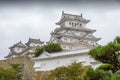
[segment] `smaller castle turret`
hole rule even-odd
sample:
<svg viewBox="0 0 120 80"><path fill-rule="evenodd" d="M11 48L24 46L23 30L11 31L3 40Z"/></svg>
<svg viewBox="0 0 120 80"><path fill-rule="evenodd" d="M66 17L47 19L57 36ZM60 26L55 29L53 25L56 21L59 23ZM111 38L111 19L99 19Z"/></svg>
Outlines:
<svg viewBox="0 0 120 80"><path fill-rule="evenodd" d="M21 41L15 44L8 49L10 49L9 54L4 58L11 58L20 56L27 55L30 57L32 57L36 47L40 47L43 46L44 42L40 41L40 39L35 39L29 38L28 42L24 44L21 42Z"/></svg>

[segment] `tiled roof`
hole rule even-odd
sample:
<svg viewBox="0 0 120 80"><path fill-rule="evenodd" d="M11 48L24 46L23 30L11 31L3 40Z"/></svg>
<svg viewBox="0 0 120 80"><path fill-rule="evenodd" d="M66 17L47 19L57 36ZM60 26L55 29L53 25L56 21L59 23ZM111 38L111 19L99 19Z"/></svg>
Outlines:
<svg viewBox="0 0 120 80"><path fill-rule="evenodd" d="M28 42L25 44L28 45L30 43L39 43L43 44L45 42L40 41L40 39L37 39L29 38Z"/></svg>
<svg viewBox="0 0 120 80"><path fill-rule="evenodd" d="M17 43L10 47L8 48L11 49L15 47L21 47L25 48L26 47L21 41Z"/></svg>
<svg viewBox="0 0 120 80"><path fill-rule="evenodd" d="M58 25L62 23L63 21L64 23L64 20L68 19L72 20L72 19L81 21L82 22L87 23L91 20L87 20L83 18L82 14L80 15L75 15L62 12L61 20L55 24L59 24Z"/></svg>

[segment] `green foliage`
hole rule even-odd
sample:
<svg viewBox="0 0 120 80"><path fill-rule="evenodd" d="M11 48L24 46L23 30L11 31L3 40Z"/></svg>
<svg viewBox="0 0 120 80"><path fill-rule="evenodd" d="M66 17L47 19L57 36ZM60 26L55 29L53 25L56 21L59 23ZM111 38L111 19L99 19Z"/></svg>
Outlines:
<svg viewBox="0 0 120 80"><path fill-rule="evenodd" d="M114 66L110 64L104 64L100 65L97 69L100 70L108 71L112 69L113 67L114 69Z"/></svg>
<svg viewBox="0 0 120 80"><path fill-rule="evenodd" d="M49 53L62 51L62 50L61 46L57 43L50 43L44 47L45 51L49 52Z"/></svg>
<svg viewBox="0 0 120 80"><path fill-rule="evenodd" d="M23 65L17 64L11 64L12 69L14 70L16 74L15 79L16 80L22 80L22 75L23 77L22 73L22 69Z"/></svg>
<svg viewBox="0 0 120 80"><path fill-rule="evenodd" d="M82 66L81 63L72 63L74 64L67 66L69 67L65 67L65 66L57 68L51 72L51 74L45 79L48 80L82 80L82 77L84 73L87 68Z"/></svg>
<svg viewBox="0 0 120 80"><path fill-rule="evenodd" d="M11 67L13 68L5 68L7 69L0 67L0 80L22 80L21 68L19 64L11 64Z"/></svg>
<svg viewBox="0 0 120 80"><path fill-rule="evenodd" d="M112 73L108 71L98 70L94 70L91 68L89 68L85 73L83 77L83 80L111 80L112 76Z"/></svg>
<svg viewBox="0 0 120 80"><path fill-rule="evenodd" d="M5 68L0 67L0 80L15 80L15 75L16 75L15 71L9 68L5 69Z"/></svg>
<svg viewBox="0 0 120 80"><path fill-rule="evenodd" d="M119 54L118 58L119 64L120 62L120 56Z"/></svg>
<svg viewBox="0 0 120 80"><path fill-rule="evenodd" d="M90 50L89 54L96 58L98 58L99 55L100 57L105 54L106 51L107 53L106 46L99 46Z"/></svg>
<svg viewBox="0 0 120 80"><path fill-rule="evenodd" d="M119 43L120 45L120 37L118 36L114 39L114 43Z"/></svg>
<svg viewBox="0 0 120 80"><path fill-rule="evenodd" d="M93 68L89 68L85 73L83 77L83 80L89 80L91 76L94 76L93 73L94 75L94 71Z"/></svg>
<svg viewBox="0 0 120 80"><path fill-rule="evenodd" d="M41 55L44 50L47 52L51 53L55 52L59 52L63 50L62 49L61 46L57 43L50 43L47 45L42 47L36 48L35 53L35 57L36 57L40 55Z"/></svg>
<svg viewBox="0 0 120 80"><path fill-rule="evenodd" d="M44 47L38 47L40 48L36 48L35 51L35 57L39 56L40 55L41 55L44 50Z"/></svg>
<svg viewBox="0 0 120 80"><path fill-rule="evenodd" d="M112 80L120 80L120 70L117 71L117 72L113 74L113 76Z"/></svg>
<svg viewBox="0 0 120 80"><path fill-rule="evenodd" d="M111 69L112 71L113 72L117 72L115 71L120 70L120 63L119 59L120 53L120 42L119 44L120 40L120 37L116 37L114 41L115 42L111 42L104 46L99 46L95 48L90 50L89 54L97 60L103 63L107 63L112 65L115 67Z"/></svg>

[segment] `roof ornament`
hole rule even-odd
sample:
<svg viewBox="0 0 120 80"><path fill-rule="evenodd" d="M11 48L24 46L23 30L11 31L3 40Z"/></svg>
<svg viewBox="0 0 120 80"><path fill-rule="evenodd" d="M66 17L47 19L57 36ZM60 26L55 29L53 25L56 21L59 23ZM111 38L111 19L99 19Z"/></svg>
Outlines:
<svg viewBox="0 0 120 80"><path fill-rule="evenodd" d="M80 16L83 17L82 12Z"/></svg>
<svg viewBox="0 0 120 80"><path fill-rule="evenodd" d="M31 38L32 37L29 37L29 41Z"/></svg>

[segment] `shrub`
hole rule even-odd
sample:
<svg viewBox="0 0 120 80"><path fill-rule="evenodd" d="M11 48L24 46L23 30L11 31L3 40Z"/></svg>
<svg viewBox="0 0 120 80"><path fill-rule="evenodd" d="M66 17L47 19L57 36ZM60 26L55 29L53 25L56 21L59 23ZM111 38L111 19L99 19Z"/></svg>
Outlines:
<svg viewBox="0 0 120 80"><path fill-rule="evenodd" d="M40 55L41 55L44 50L44 47L38 47L40 48L36 48L35 51L35 57L39 56Z"/></svg>
<svg viewBox="0 0 120 80"><path fill-rule="evenodd" d="M100 65L97 69L101 70L105 70L108 71L112 69L113 67L114 69L114 66L110 64L104 64Z"/></svg>
<svg viewBox="0 0 120 80"><path fill-rule="evenodd" d="M36 48L35 51L35 57L37 57L42 54L44 50L47 52L51 53L55 52L59 52L62 51L62 50L61 46L57 43L49 43L48 45L41 47Z"/></svg>
<svg viewBox="0 0 120 80"><path fill-rule="evenodd" d="M49 43L48 45L44 46L45 51L49 52L49 53L62 51L62 50L61 46L57 43Z"/></svg>
<svg viewBox="0 0 120 80"><path fill-rule="evenodd" d="M108 71L100 70L94 70L91 68L89 68L85 73L83 77L83 80L112 80L112 73Z"/></svg>

